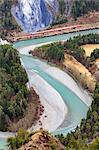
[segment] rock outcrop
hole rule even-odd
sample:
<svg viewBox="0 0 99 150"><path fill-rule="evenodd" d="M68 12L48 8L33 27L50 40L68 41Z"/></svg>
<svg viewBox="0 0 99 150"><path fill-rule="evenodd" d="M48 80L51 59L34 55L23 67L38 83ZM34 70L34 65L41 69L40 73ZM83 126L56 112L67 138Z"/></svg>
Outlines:
<svg viewBox="0 0 99 150"><path fill-rule="evenodd" d="M17 0L17 1L12 7L12 13L16 20L18 24L22 27L24 31L29 32L37 31L41 29L43 29L49 26L49 24L51 24L55 17L56 12L57 14L58 8L58 1L56 0L35 0L37 1L33 0Z"/></svg>
<svg viewBox="0 0 99 150"><path fill-rule="evenodd" d="M23 145L20 149L19 147L19 150L49 150L53 149L54 150L54 149L59 150L65 150L65 147L61 144L59 140L54 137L47 132L45 131L39 131L37 132L31 136L31 139L27 144Z"/></svg>
<svg viewBox="0 0 99 150"><path fill-rule="evenodd" d="M17 25L21 26L21 29L26 32L29 33L34 32L45 29L46 28L52 24L54 25L56 24L60 24L64 23L68 20L77 19L77 18L86 14L91 11L96 10L94 11L99 11L99 8L98 1L94 0L86 0L79 2L81 1L73 0L6 0L8 1L3 0L1 1L0 2L0 6L1 22L2 22L1 26L2 28L11 29L16 29L20 30ZM14 18L12 17L13 15L14 17ZM10 11L11 9L11 13ZM12 16L11 14L12 12ZM17 24L16 23L17 21Z"/></svg>

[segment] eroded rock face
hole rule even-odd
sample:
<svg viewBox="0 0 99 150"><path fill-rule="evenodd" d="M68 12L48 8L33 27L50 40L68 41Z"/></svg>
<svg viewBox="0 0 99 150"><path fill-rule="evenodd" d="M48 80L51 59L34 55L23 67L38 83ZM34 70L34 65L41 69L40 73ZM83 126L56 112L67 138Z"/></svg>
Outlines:
<svg viewBox="0 0 99 150"><path fill-rule="evenodd" d="M33 136L32 134L30 142L27 143L20 148L18 149L21 150L49 150L53 149L60 150L65 150L65 147L61 144L59 140L50 135L48 132L44 131L40 131L36 132Z"/></svg>
<svg viewBox="0 0 99 150"><path fill-rule="evenodd" d="M17 1L12 7L12 13L16 19L17 23L22 27L24 31L29 32L37 31L46 27L50 25L48 24L51 24L58 10L58 1L56 0L17 0Z"/></svg>

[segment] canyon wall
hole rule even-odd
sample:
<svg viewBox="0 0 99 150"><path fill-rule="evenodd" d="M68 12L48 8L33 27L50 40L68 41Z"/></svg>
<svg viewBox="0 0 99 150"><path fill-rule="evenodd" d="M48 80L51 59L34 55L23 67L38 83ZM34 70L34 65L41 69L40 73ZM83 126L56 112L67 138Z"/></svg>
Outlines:
<svg viewBox="0 0 99 150"><path fill-rule="evenodd" d="M49 26L52 22L53 21L58 10L59 4L58 6L58 1L56 0L18 0L12 7L12 13L16 20L19 25L21 25L22 29L27 32L32 32L37 31L41 29L43 29Z"/></svg>

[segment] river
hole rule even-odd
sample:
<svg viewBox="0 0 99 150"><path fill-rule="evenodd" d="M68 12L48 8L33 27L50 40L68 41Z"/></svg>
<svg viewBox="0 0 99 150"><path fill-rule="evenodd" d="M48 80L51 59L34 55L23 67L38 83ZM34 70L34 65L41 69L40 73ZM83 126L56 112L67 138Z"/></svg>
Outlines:
<svg viewBox="0 0 99 150"><path fill-rule="evenodd" d="M66 121L65 126L64 125L55 131L54 134L61 133L67 133L71 130L75 128L80 122L82 118L85 118L88 108L88 106L73 92L63 84L54 78L45 71L42 66L42 61L39 61L39 63L37 63L37 59L27 56L20 54L21 58L25 67L26 68L36 70L38 75L41 77L57 91L62 97L64 101L67 106L69 111ZM71 33L60 35L56 35L54 36L41 38L28 40L24 41L20 41L13 44L14 47L17 48L26 47L31 45L35 45L43 43L52 42L61 41L69 39L71 36L71 38L80 34L82 35L84 34L95 33L99 33L99 29L95 29L93 30L81 31L79 32ZM7 144L5 139L3 138L1 138L2 133L0 133L0 150L5 150L6 148L6 144Z"/></svg>

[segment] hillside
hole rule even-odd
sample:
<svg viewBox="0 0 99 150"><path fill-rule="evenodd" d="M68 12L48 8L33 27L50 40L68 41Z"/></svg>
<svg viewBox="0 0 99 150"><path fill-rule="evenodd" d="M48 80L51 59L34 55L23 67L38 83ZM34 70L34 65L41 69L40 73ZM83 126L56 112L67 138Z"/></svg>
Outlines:
<svg viewBox="0 0 99 150"><path fill-rule="evenodd" d="M29 128L38 118L38 116L40 112L39 110L40 106L39 97L35 92L33 88L29 89L31 90L29 91L26 85L28 81L28 77L26 72L24 68L22 67L18 52L16 49L12 48L12 46L10 45L1 45L0 48L0 131L5 131L9 130L11 131L15 131L22 127L25 129ZM25 121L25 125L24 123Z"/></svg>
<svg viewBox="0 0 99 150"><path fill-rule="evenodd" d="M28 150L30 149L33 150L31 149L36 150L65 150L65 147L61 144L59 140L54 137L46 131L41 130L30 134L27 132L21 129L20 129L16 137L17 138L9 138L8 141L9 145L9 149L11 149L16 150L14 149L23 150Z"/></svg>
<svg viewBox="0 0 99 150"><path fill-rule="evenodd" d="M6 35L7 37L8 31L11 32L15 30L20 31L20 28L17 24L17 23L11 13L11 9L13 2L13 0L6 0L8 1L4 0L0 0L0 37L5 39Z"/></svg>
<svg viewBox="0 0 99 150"><path fill-rule="evenodd" d="M28 0L30 1L24 0L20 0L22 1L18 1L16 5L13 5L12 9L12 13L16 20L19 25L21 25L22 29L27 32L31 32L36 31L43 29L44 29L50 25L52 25L52 26L57 24L61 24L66 22L71 19L69 18L71 17L75 20L77 20L78 17L83 16L89 12L90 11L94 11L92 10L98 11L99 9L99 1L95 0L85 0L81 1L75 0L42 0L35 2L33 1L35 0ZM27 8L29 9L26 9Z"/></svg>
<svg viewBox="0 0 99 150"><path fill-rule="evenodd" d="M5 144L9 150L99 150L99 46L99 4L99 0L0 0L0 37L2 41L6 39L9 43L4 45L0 44L0 146ZM92 49L90 48L86 50L86 46L90 45L94 45ZM56 67L57 70L51 69L49 65L54 68ZM67 29L62 31L62 27ZM90 96L90 105L88 100ZM57 43L53 41L57 39ZM9 45L11 41L13 45ZM60 68L60 72L56 71ZM13 136L11 138L9 132ZM76 36L75 37L76 33L80 35ZM80 90L82 94L80 97ZM64 41L60 38L63 37ZM51 36L51 32L54 36ZM75 87L77 82L77 88ZM56 133L58 135L52 135Z"/></svg>
<svg viewBox="0 0 99 150"><path fill-rule="evenodd" d="M6 0L1 0L0 3L0 12L1 16L0 23L0 29L3 33L2 36L7 34L5 30L11 30L20 31L20 27L21 25L21 29L25 31L26 32L31 32L36 31L47 28L47 27L55 25L60 24L66 23L71 20L77 20L78 18L87 14L90 12L97 11L99 11L99 1L97 0L85 0L81 1L75 0L40 0L35 2L34 0L12 0L4 1ZM99 14L97 14L96 19L98 15Z"/></svg>
<svg viewBox="0 0 99 150"><path fill-rule="evenodd" d="M85 88L86 88L91 92L95 91L94 90L96 81L94 77L95 72L99 71L95 63L92 59L91 56L87 57L84 49L80 47L81 45L88 44L98 44L99 42L99 34L87 34L89 35L85 35L81 36L82 35L77 36L72 39L71 38L65 42L58 42L45 45L36 48L32 51L31 49L30 53L32 53L32 55L42 59L48 60L47 61L55 64L59 67L63 68L63 70L67 70L70 74L72 74L75 79ZM97 56L98 58L98 53Z"/></svg>

